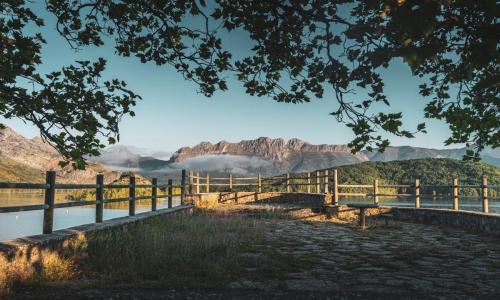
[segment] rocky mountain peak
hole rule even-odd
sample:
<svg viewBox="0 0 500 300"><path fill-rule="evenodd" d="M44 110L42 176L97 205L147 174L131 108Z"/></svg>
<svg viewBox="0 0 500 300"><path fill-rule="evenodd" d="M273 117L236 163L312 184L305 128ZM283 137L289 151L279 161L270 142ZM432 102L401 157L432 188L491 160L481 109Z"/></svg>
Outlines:
<svg viewBox="0 0 500 300"><path fill-rule="evenodd" d="M304 152L335 152L350 153L350 149L345 145L313 145L297 138L292 138L286 142L281 138L274 139L267 137L260 137L253 140L244 140L237 143L231 143L226 141L222 141L215 144L208 142L203 142L193 147L184 147L179 149L170 160L178 162L197 156L216 154L225 154L238 155L257 156L268 159L282 161L287 159L294 155L299 155ZM360 160L366 160L364 154L359 154Z"/></svg>
<svg viewBox="0 0 500 300"><path fill-rule="evenodd" d="M296 138L291 138L293 139L288 140L287 144L286 144L289 149L293 151L301 151L302 147L306 144L307 144L306 142L300 139Z"/></svg>
<svg viewBox="0 0 500 300"><path fill-rule="evenodd" d="M48 170L56 170L58 175L58 181L63 182L70 182L74 183L83 182L94 182L97 173L104 173L106 181L111 181L115 179L119 176L119 172L114 172L109 169L97 164L90 164L85 171L74 171L70 165L62 169L58 164L63 158L52 146L44 141L39 137L29 139L19 134L9 127L0 130L0 158L5 157L18 163L40 171L40 174Z"/></svg>
<svg viewBox="0 0 500 300"><path fill-rule="evenodd" d="M29 139L19 134L9 127L6 127L0 131L0 154L16 161L37 169L41 169L51 164L51 162L60 157L58 153L50 144L46 143L40 138Z"/></svg>

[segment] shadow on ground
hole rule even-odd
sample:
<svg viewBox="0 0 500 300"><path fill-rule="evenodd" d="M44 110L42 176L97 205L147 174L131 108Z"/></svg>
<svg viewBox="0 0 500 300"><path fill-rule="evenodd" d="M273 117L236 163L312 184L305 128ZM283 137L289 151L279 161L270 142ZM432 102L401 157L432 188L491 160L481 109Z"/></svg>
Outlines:
<svg viewBox="0 0 500 300"><path fill-rule="evenodd" d="M500 242L498 238L445 227L395 222L385 225L383 221L371 220L367 229L361 231L352 220L327 219L322 215L305 208L282 205L257 204L238 205L230 204L203 212L217 218L235 218L250 223L261 232L249 246L241 247L231 254L236 261L234 270L225 265L228 276L222 277L220 282L213 284L209 280L210 272L192 281L188 280L174 286L167 281L137 277L134 281L125 283L94 280L88 277L64 283L51 283L21 289L11 297L18 299L77 299L96 298L117 299L122 298L151 299L189 298L196 299L274 299L278 298L297 299L322 299L326 298L347 299L418 299L425 298L448 299L476 298L487 299L499 299L500 293ZM172 269L164 272L176 272Z"/></svg>

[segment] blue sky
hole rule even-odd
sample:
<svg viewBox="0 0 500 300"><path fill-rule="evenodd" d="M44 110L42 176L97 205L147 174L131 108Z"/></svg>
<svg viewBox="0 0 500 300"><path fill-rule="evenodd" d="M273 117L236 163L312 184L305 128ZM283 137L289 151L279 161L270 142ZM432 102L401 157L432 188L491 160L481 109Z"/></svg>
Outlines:
<svg viewBox="0 0 500 300"><path fill-rule="evenodd" d="M220 140L237 141L244 139L253 139L261 136L289 138L295 137L317 144L322 143L337 144L348 143L353 137L351 131L328 114L337 108L334 98L314 99L311 103L299 104L278 103L269 98L261 97L253 97L245 94L241 84L229 77L229 91L216 93L213 97L207 98L197 92L195 84L185 80L169 66L159 67L153 64L143 64L134 58L124 58L114 55L111 44L100 48L89 47L77 52L71 51L66 43L55 31L54 19L42 13L47 25L41 30L48 42L43 49L43 62L42 71L49 72L70 64L77 60L94 60L98 57L104 57L109 61L105 75L109 78L117 77L126 81L131 89L141 95L143 99L135 108L136 118L127 117L122 120L120 127L121 138L120 144L171 151L175 150L182 146L191 146L201 141L216 142ZM403 113L407 129L415 129L417 124L423 121L423 108L426 102L418 93L418 81L412 77L409 68L401 63L395 63L384 72L386 83L386 92L391 103L390 111ZM444 148L443 142L449 135L448 127L442 121L426 120L428 133L419 135L414 139L398 138L387 134L392 145L409 145L423 147ZM0 120L28 137L39 135L36 128L19 120ZM243 37L237 34L228 35L231 49L238 50L246 44ZM41 13L40 7L36 7L37 12ZM455 147L463 145L451 145Z"/></svg>

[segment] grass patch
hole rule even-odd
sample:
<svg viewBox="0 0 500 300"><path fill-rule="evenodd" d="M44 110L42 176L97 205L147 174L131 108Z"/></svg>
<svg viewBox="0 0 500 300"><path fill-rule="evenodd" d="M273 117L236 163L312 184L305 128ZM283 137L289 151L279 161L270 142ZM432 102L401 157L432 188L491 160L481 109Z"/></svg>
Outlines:
<svg viewBox="0 0 500 300"><path fill-rule="evenodd" d="M80 265L85 276L90 278L101 277L107 281L126 282L134 282L138 280L154 280L168 283L172 287L194 286L201 287L216 286L224 284L235 274L242 270L243 266L238 257L239 253L247 251L257 242L263 238L262 228L253 220L235 216L215 216L199 211L192 216L180 215L169 218L151 220L146 223L135 226L126 231L113 231L88 240L88 257L83 260Z"/></svg>
<svg viewBox="0 0 500 300"><path fill-rule="evenodd" d="M243 260L239 258L240 254L251 250L254 244L258 243L264 239L264 229L257 220L238 216L208 214L203 211L198 211L191 215L178 215L166 218L154 218L119 229L100 232L94 236L72 240L65 244L64 256L55 252L43 252L32 254L29 259L20 256L9 260L0 257L0 292L5 294L20 284L27 285L40 284L78 278L90 280L92 285L100 286L108 284L121 283L139 284L148 281L154 281L163 286L176 287L221 287L244 269Z"/></svg>
<svg viewBox="0 0 500 300"><path fill-rule="evenodd" d="M293 217L287 208L259 207L235 205L216 209L198 209L189 215L175 215L168 217L150 218L145 221L97 233L86 238L82 237L66 242L64 246L64 255L56 252L44 252L31 257L29 263L21 258L0 261L0 292L14 290L19 285L66 285L62 281L76 279L71 285L102 288L112 286L146 286L178 289L187 288L224 288L229 284L244 278L255 280L289 278L295 274L312 269L321 263L322 258L307 254L307 245L303 240L272 232L279 229L278 222L293 222L289 225L294 227Z"/></svg>
<svg viewBox="0 0 500 300"><path fill-rule="evenodd" d="M4 296L8 294L17 287L21 285L33 285L51 281L62 281L76 278L79 274L76 267L75 260L51 251L41 251L34 249L30 256L24 255L18 255L14 258L8 259L4 256L0 254L0 297Z"/></svg>
<svg viewBox="0 0 500 300"><path fill-rule="evenodd" d="M228 205L221 205L217 207L213 208L208 208L204 210L212 215L223 216L228 216L243 215L248 218L259 219L293 219L297 216L295 214L298 209L297 208L291 209L289 207L280 205L251 205L232 204Z"/></svg>

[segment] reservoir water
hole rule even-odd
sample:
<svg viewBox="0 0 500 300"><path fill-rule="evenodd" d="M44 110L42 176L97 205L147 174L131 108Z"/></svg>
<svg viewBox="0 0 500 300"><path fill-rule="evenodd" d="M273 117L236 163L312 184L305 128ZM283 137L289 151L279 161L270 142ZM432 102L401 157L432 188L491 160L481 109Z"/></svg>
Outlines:
<svg viewBox="0 0 500 300"><path fill-rule="evenodd" d="M426 198L422 197L420 203L420 208L428 208L453 209L453 203L451 198ZM398 206L415 207L415 201L413 197L400 198L390 197L379 197L379 204L384 206ZM481 198L475 197L464 197L459 197L459 209L469 211L482 211L482 202ZM340 197L339 201L340 204L355 203L373 203L373 198L347 197ZM500 198L489 198L489 212L491 213L500 214Z"/></svg>
<svg viewBox="0 0 500 300"><path fill-rule="evenodd" d="M42 234L43 210L6 213L0 213L0 241L38 234ZM71 227L95 222L95 205L65 208L59 208L54 210L54 230L64 229ZM24 205L30 205L43 204L43 193L16 192L14 193L0 193L0 207ZM128 216L128 202L105 204L103 214L104 220ZM138 200L136 203L136 214L144 212L151 211L151 200ZM168 203L166 199L158 199L157 204L157 209L168 208ZM56 203L70 202L62 195L58 194L56 198ZM173 197L173 206L178 206L181 200L177 197Z"/></svg>
<svg viewBox="0 0 500 300"><path fill-rule="evenodd" d="M40 234L42 230L43 210L33 211L6 213L0 213L0 241L27 236ZM87 206L55 209L54 218L54 230L57 230L95 222L95 205ZM0 207L10 206L43 204L43 192L34 193L19 191L8 193L4 192L0 194ZM128 202L106 204L104 208L104 220L127 216L128 214ZM421 198L421 208L452 208L452 200L448 198L435 199L429 198ZM482 207L480 198L475 198L459 197L459 208L463 210L477 211L481 211ZM414 206L414 200L412 197L404 198L389 198L379 197L379 205L396 206ZM350 197L340 197L340 204L353 203L371 203L374 201L370 198ZM141 200L136 202L136 213L146 212L151 210L151 200ZM490 213L500 213L500 198L492 198L489 202L489 209ZM157 209L167 208L168 204L166 199L159 199L157 203ZM68 202L72 200L66 199L65 195L58 194L56 198L56 203ZM174 197L173 206L179 205L181 200L177 197Z"/></svg>

